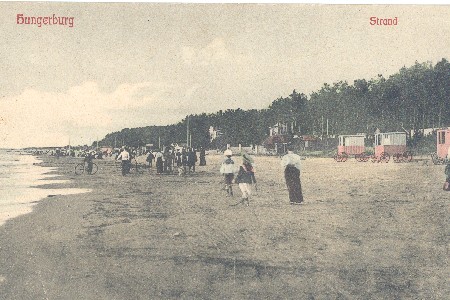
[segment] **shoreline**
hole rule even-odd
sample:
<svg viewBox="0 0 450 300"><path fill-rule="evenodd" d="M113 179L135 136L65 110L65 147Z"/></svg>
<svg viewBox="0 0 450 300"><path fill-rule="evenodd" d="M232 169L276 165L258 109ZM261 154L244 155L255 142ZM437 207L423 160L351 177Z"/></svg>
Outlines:
<svg viewBox="0 0 450 300"><path fill-rule="evenodd" d="M22 167L12 172L11 177L5 177L11 180L15 180L19 183L11 186L11 182L9 188L4 191L11 194L6 197L2 203L3 206L0 212L0 227L10 220L33 211L33 207L42 200L48 197L52 197L56 195L65 195L89 192L89 190L65 187L70 180L67 178L63 179L61 175L54 166L47 166L43 165L43 157L36 157L28 154L26 155L32 157L32 161L26 164L22 161ZM17 159L15 161L21 161Z"/></svg>
<svg viewBox="0 0 450 300"><path fill-rule="evenodd" d="M207 167L197 167L197 174L190 176L156 176L154 172L122 177L109 160L95 161L99 166L98 174L75 176L73 166L80 159L44 157L42 165L56 167L57 178L72 180L63 187L93 189L90 193L48 197L35 204L33 212L10 220L0 228L0 293L6 299L134 299L225 298L229 299L282 298L290 299L315 298L415 298L439 299L448 293L446 274L449 266L446 257L448 242L448 194L443 193L441 184L443 171L440 166L426 166L419 164L364 164L353 162L339 164L329 159L308 159L303 161L301 174L306 204L293 207L289 204L277 157L255 157L259 189L250 199L250 207L229 205L239 200L240 192L237 187L234 198L227 198L222 188L222 179L218 173L221 156L207 156Z"/></svg>

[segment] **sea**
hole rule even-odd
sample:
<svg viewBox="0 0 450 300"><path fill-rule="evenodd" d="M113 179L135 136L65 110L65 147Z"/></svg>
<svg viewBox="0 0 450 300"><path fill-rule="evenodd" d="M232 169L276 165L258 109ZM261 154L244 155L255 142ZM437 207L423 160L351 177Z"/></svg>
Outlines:
<svg viewBox="0 0 450 300"><path fill-rule="evenodd" d="M17 150L4 150L0 149L0 227L8 220L24 214L30 213L36 203L50 195L64 195L91 192L87 189L69 188L47 189L39 188L40 185L46 184L58 184L68 182L68 180L63 180L57 179L57 175L48 173L55 170L56 168L38 166L37 163L41 162L38 156L34 156Z"/></svg>

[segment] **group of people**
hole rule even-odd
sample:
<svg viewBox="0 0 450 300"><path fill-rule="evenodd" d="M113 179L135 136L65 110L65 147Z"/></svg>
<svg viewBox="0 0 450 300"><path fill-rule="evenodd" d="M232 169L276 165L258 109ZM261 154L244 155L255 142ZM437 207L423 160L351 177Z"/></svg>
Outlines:
<svg viewBox="0 0 450 300"><path fill-rule="evenodd" d="M155 161L157 174L170 174L174 173L174 170L177 170L179 175L182 175L188 173L195 172L195 167L197 163L198 159L197 152L194 148L179 148L177 149L169 147L165 147L163 151L158 150L154 152L149 151L146 160L151 168ZM200 150L200 166L205 166L206 164L205 150L202 147Z"/></svg>
<svg viewBox="0 0 450 300"><path fill-rule="evenodd" d="M253 159L245 153L242 156L242 164L237 168L232 157L232 151L227 149L224 153L225 157L221 165L220 172L224 177L225 187L228 196L233 196L233 191L232 187L233 181L238 184L242 194L241 201L233 205L241 204L249 205L249 197L251 194L251 185L254 184L257 191L255 173L253 163ZM293 152L289 147L287 153L281 158L281 165L284 170L284 175L289 194L290 205L300 205L303 201L303 196L300 178L301 162L301 157ZM443 190L450 191L450 155L449 153L445 171L446 179ZM235 179L235 174L237 175Z"/></svg>
<svg viewBox="0 0 450 300"><path fill-rule="evenodd" d="M222 163L220 169L220 173L224 176L225 188L228 196L233 196L233 183L237 183L242 195L240 201L233 205L243 204L249 206L250 203L249 198L252 193L252 185L257 191L257 183L255 175L254 159L246 153L242 153L242 163L239 165L235 164L232 151L228 149L224 152L225 158ZM179 176L189 172L195 172L195 167L198 160L195 148L182 148L176 149L167 147L162 151L148 152L146 160L151 168L155 162L157 174L172 173L177 167ZM281 164L284 169L284 175L289 192L290 203L296 205L303 202L303 198L300 177L300 166L301 158L289 149L286 155L282 157ZM116 159L121 161L122 171L123 176L129 173L133 156L126 147L123 147ZM200 148L200 166L206 165L205 150ZM87 155L85 160L88 164L92 164L93 155Z"/></svg>
<svg viewBox="0 0 450 300"><path fill-rule="evenodd" d="M156 174L173 174L177 167L179 175L187 173L195 172L195 167L198 160L197 151L193 148L181 148L177 149L170 147L166 147L162 150L153 151L148 151L146 159L149 168L153 167L154 162L156 166ZM136 157L137 154L126 147L122 147L120 151L116 155L116 160L121 161L122 175L124 176L130 172L132 159ZM206 155L205 151L202 147L200 150L200 166L206 165ZM89 161L93 159L89 157ZM87 157L84 161L88 161Z"/></svg>
<svg viewBox="0 0 450 300"><path fill-rule="evenodd" d="M69 156L72 157L86 157L87 154L92 155L97 159L102 159L105 155L106 154L99 150L90 149L86 148L79 149L75 148L65 149L67 148L55 148L57 149L52 149L47 151L47 155L53 156L57 158ZM45 153L45 152L41 150L37 150L32 153L37 155Z"/></svg>
<svg viewBox="0 0 450 300"><path fill-rule="evenodd" d="M249 201L248 199L251 194L251 185L254 184L256 189L256 181L253 163L253 159L245 153L242 156L242 163L237 170L235 166L231 150L227 150L224 152L225 158L220 169L220 173L224 175L225 187L228 196L232 196L233 194L232 186L233 180L238 184L242 194L241 201L235 204L236 205L241 203L249 205ZM301 162L301 157L298 155L293 153L292 148L288 148L287 153L281 158L281 165L284 170L284 175L289 194L290 204L295 205L301 204L303 201L303 196L300 178ZM446 178L443 189L446 191L450 191L450 147L446 162L446 166L444 171ZM238 175L234 178L236 173Z"/></svg>
<svg viewBox="0 0 450 300"><path fill-rule="evenodd" d="M249 206L249 198L252 193L252 184L257 191L257 183L255 175L254 160L246 153L242 153L242 161L241 165L237 166L232 158L233 153L229 149L224 152L225 158L222 163L220 169L220 173L224 176L225 188L228 196L233 196L233 181L237 184L242 193L241 200L233 205L244 204ZM154 153L149 151L146 160L151 168L154 160L156 164L157 174L172 173L175 167L177 167L179 175L195 172L195 166L198 160L195 148L181 148L176 150L172 148L166 147L162 152L158 150ZM289 147L287 153L281 158L281 166L283 167L285 180L289 193L290 204L297 205L303 203L303 196L300 178L301 162L301 157L293 152ZM124 176L130 172L131 164L131 160L135 156L124 146L119 154L118 152L116 159L121 161L122 175ZM94 158L98 158L95 151L88 151L84 153L84 160L88 165L86 170L89 175L92 171ZM450 160L446 166L445 170L446 180L444 184L444 190L450 191ZM205 151L202 147L200 150L200 166L206 165Z"/></svg>
<svg viewBox="0 0 450 300"><path fill-rule="evenodd" d="M224 152L225 158L222 163L220 169L220 173L224 176L225 188L228 196L233 196L233 190L232 186L233 182L237 183L242 194L241 199L239 202L233 205L243 204L249 206L249 198L252 192L251 186L254 185L257 191L257 184L255 175L255 171L253 159L246 153L242 153L242 164L238 167L236 166L234 161L232 158L232 151L228 149ZM303 198L300 177L300 165L301 159L299 155L293 153L292 149L288 149L287 154L282 157L281 164L284 170L284 175L289 194L290 204L294 205L298 205L303 202Z"/></svg>

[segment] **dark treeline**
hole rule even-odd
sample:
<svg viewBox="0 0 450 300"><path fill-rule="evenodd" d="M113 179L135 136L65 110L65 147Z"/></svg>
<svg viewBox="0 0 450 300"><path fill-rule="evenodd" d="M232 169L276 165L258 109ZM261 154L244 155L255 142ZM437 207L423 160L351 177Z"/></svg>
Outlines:
<svg viewBox="0 0 450 300"><path fill-rule="evenodd" d="M326 83L320 90L308 96L294 90L292 94L285 98L281 97L273 101L267 109L257 110L231 109L210 114L189 115L177 124L164 126L152 126L127 129L109 134L100 142L101 145L118 146L124 145L141 146L152 142L155 146L173 143L185 143L187 139L187 126L188 122L193 147L220 148L227 143L238 145L260 144L269 136L269 128L277 123L287 124L289 134L324 136L327 132L331 135L363 133L372 134L377 128L383 132L418 130L422 128L450 126L450 64L445 58L433 66L431 63L418 63L408 68L404 67L387 79L380 75L368 81L364 79L355 80L352 85L345 81L340 81L330 85ZM220 138L211 144L209 137L209 126L217 127L222 133Z"/></svg>

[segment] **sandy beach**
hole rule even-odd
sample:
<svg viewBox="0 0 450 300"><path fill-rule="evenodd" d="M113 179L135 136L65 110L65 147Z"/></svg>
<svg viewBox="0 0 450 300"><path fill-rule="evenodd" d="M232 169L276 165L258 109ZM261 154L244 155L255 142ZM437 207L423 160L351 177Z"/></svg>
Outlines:
<svg viewBox="0 0 450 300"><path fill-rule="evenodd" d="M301 174L305 203L299 206L290 206L279 159L275 157L255 157L258 189L250 199L250 206L230 206L240 199L240 191L236 185L233 199L226 196L218 170L222 157L208 155L207 166L197 168L197 172L189 176L156 175L155 169L123 178L111 160L96 160L100 170L94 175L74 175L73 168L81 159L43 157L43 166L57 167L58 179L69 179L67 183L42 186L49 188L70 188L93 189L90 193L47 197L34 207L33 212L8 221L0 229L0 299L446 299L450 293L448 257L449 245L449 209L450 193L443 191L444 167L421 161L406 163L359 163L352 159L345 163L337 163L330 158L308 158L303 161Z"/></svg>

